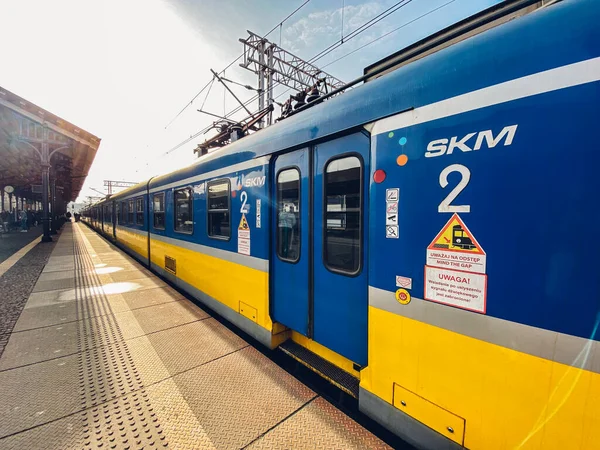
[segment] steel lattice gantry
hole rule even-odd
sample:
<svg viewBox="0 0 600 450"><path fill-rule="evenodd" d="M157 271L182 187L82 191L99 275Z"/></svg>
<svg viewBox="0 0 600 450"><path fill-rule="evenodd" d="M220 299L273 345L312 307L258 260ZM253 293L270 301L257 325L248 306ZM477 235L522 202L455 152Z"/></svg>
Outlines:
<svg viewBox="0 0 600 450"><path fill-rule="evenodd" d="M18 199L16 207L17 211L31 208L31 202L41 202L44 213L44 239L49 240L50 229L49 204L53 218L66 212L66 204L76 199L82 187L100 144L99 138L67 121L1 87L0 88L0 190L3 209L12 209L12 195ZM4 188L11 185L15 190L9 199L10 206L6 208L6 197Z"/></svg>
<svg viewBox="0 0 600 450"><path fill-rule="evenodd" d="M344 82L323 71L313 64L285 50L264 38L248 30L249 38L239 40L244 46L244 59L240 66L258 74L259 106L259 112L265 108L265 92L267 96L267 106L273 104L273 90L275 83L288 87L297 92L313 88L317 82L321 81L317 86L321 94L344 86ZM271 124L271 114L266 121Z"/></svg>

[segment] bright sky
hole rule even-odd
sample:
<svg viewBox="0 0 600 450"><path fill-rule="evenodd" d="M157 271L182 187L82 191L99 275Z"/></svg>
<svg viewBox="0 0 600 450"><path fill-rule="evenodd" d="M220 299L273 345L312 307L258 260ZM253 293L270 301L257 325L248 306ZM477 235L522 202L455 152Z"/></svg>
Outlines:
<svg viewBox="0 0 600 450"><path fill-rule="evenodd" d="M212 122L211 118L196 112L204 100L203 94L165 130L168 123L212 77L209 69L221 70L243 51L238 39L247 36L246 29L263 35L305 1L298 0L0 0L0 42L4 43L0 63L0 85L102 138L102 143L78 201L89 195L100 195L89 188L103 190L103 180L142 181L154 175L177 169L192 162L195 145L210 136L211 132L169 153L170 149ZM317 62L321 68L344 81L360 76L364 67L444 27L491 5L500 0L412 0L399 10ZM364 1L354 0L312 0L267 38L305 59L309 59L341 37L343 5L343 34L348 34L373 17L395 4L397 0ZM224 97L224 87L215 85L203 108L219 114L238 105L231 96ZM235 65L225 74L228 78L256 86L256 76ZM339 61L334 61L361 46L441 6L441 8ZM252 97L253 92L234 86L234 90L243 100ZM279 87L274 94L281 94L285 89ZM287 99L288 92L278 99Z"/></svg>

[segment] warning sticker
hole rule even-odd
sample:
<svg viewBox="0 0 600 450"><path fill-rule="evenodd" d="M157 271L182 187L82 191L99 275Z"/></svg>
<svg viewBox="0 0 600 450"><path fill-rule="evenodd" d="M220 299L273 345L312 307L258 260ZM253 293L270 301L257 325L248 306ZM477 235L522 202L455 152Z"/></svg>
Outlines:
<svg viewBox="0 0 600 450"><path fill-rule="evenodd" d="M261 227L261 199L257 199L256 202L256 228L260 229Z"/></svg>
<svg viewBox="0 0 600 450"><path fill-rule="evenodd" d="M464 272L453 270L443 269L435 267L425 266L425 278L424 295L425 299L485 314L486 310L486 301L487 275L476 273Z"/></svg>
<svg viewBox="0 0 600 450"><path fill-rule="evenodd" d="M386 226L386 238L396 238L396 240L399 236L398 231L398 226Z"/></svg>
<svg viewBox="0 0 600 450"><path fill-rule="evenodd" d="M238 230L248 230L249 228L247 220L245 214L242 214L242 215L238 228Z"/></svg>
<svg viewBox="0 0 600 450"><path fill-rule="evenodd" d="M412 278L400 276L396 276L396 286L399 287L408 289L412 289Z"/></svg>
<svg viewBox="0 0 600 450"><path fill-rule="evenodd" d="M454 214L427 248L427 265L431 266L486 274L486 253L461 219L458 214Z"/></svg>
<svg viewBox="0 0 600 450"><path fill-rule="evenodd" d="M245 214L243 214L239 224L238 229L238 253L248 255L250 255L250 248L251 244L250 231L247 220Z"/></svg>
<svg viewBox="0 0 600 450"><path fill-rule="evenodd" d="M398 226L398 208L399 192L399 188L393 188L389 189L386 189L386 238L390 239L399 239Z"/></svg>
<svg viewBox="0 0 600 450"><path fill-rule="evenodd" d="M404 305L406 305L411 302L411 297L409 292L405 289L398 289L395 294L396 300L400 303Z"/></svg>
<svg viewBox="0 0 600 450"><path fill-rule="evenodd" d="M455 213L430 244L427 249L424 283L424 299L482 313L486 312L487 279L486 270L486 253L459 216Z"/></svg>
<svg viewBox="0 0 600 450"><path fill-rule="evenodd" d="M394 188L390 189L386 189L386 202L397 202L399 198L399 188Z"/></svg>
<svg viewBox="0 0 600 450"><path fill-rule="evenodd" d="M398 223L398 214L394 213L392 214L386 214L386 225L397 225Z"/></svg>

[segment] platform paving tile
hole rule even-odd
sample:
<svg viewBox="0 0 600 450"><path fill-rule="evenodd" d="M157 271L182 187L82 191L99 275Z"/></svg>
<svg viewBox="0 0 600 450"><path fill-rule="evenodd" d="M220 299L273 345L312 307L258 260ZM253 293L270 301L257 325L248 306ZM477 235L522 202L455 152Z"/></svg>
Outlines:
<svg viewBox="0 0 600 450"><path fill-rule="evenodd" d="M77 340L78 326L78 322L72 322L62 325L35 329L12 334L6 347L3 355L0 361L0 370L4 371L11 368L19 367L31 364L58 358L62 356L77 353L79 348Z"/></svg>
<svg viewBox="0 0 600 450"><path fill-rule="evenodd" d="M34 304L30 301L21 314L13 331L18 332L38 328L63 324L82 319L106 314L106 312L93 308L78 312L77 301L63 301L50 304L45 301L40 304ZM182 294L167 287L143 291L110 295L111 314L149 307L155 305L180 301L185 298ZM57 291L56 295L68 296L68 290L64 291ZM45 291L44 295L54 291Z"/></svg>
<svg viewBox="0 0 600 450"><path fill-rule="evenodd" d="M201 365L250 345L230 330L223 326L213 318L165 330L145 337L160 359L161 363L171 376ZM131 345L139 345L139 338L132 341Z"/></svg>
<svg viewBox="0 0 600 450"><path fill-rule="evenodd" d="M324 399L320 397L315 399L299 410L288 419L284 421L249 445L245 449L252 450L293 449L360 450L364 449L377 450L390 449L390 447L370 433ZM318 429L318 433L313 432Z"/></svg>
<svg viewBox="0 0 600 450"><path fill-rule="evenodd" d="M216 447L222 449L239 449L270 429L316 396L314 392L279 367L275 365L253 347L247 347L229 355L184 373L173 378L193 412Z"/></svg>
<svg viewBox="0 0 600 450"><path fill-rule="evenodd" d="M131 270L124 270L111 273L110 272L110 276L113 282L119 282L124 281L135 280L143 278L153 278L157 276L148 270L133 269Z"/></svg>
<svg viewBox="0 0 600 450"><path fill-rule="evenodd" d="M0 438L71 414L81 409L81 402L78 392L78 381L79 359L77 355L15 369L0 372L0 390L1 394L0 403ZM0 439L0 449L3 443Z"/></svg>
<svg viewBox="0 0 600 450"><path fill-rule="evenodd" d="M34 287L33 292L40 292L54 290L60 290L67 289L75 287L75 280L73 276L68 278L64 278L52 280L39 280Z"/></svg>
<svg viewBox="0 0 600 450"><path fill-rule="evenodd" d="M192 303L188 302L174 302L165 304L152 306L145 308L114 314L126 339L137 336L156 332L165 329L208 318L209 316L205 311ZM125 331L134 328L137 323L142 333Z"/></svg>
<svg viewBox="0 0 600 450"><path fill-rule="evenodd" d="M34 293L39 292L61 290L70 289L75 287L76 282L73 271L71 271L71 277L66 277L54 279L42 279L40 278L34 287L33 291ZM108 274L94 274L95 280L89 280L89 278L84 278L78 281L79 284L88 285L96 285L98 281L102 284L108 284L114 281ZM66 271L60 271L52 272L52 274L63 273ZM41 274L48 277L51 274Z"/></svg>
<svg viewBox="0 0 600 450"><path fill-rule="evenodd" d="M74 270L66 270L51 272L42 273L38 279L38 282L43 281L50 281L66 279L74 279L75 274Z"/></svg>
<svg viewBox="0 0 600 450"><path fill-rule="evenodd" d="M58 304L46 305L33 308L25 308L22 312L14 328L13 332L18 332L38 328L64 324L78 320L77 311L77 306L75 300Z"/></svg>
<svg viewBox="0 0 600 450"><path fill-rule="evenodd" d="M75 268L75 264L73 261L72 263L54 264L46 265L43 270L42 273L60 272L68 270L74 270Z"/></svg>
<svg viewBox="0 0 600 450"><path fill-rule="evenodd" d="M140 292L131 292L123 293L122 296L124 300L131 310L149 306L181 300L186 298L181 293L169 287L164 287L162 288L157 288L150 291L148 290Z"/></svg>
<svg viewBox="0 0 600 450"><path fill-rule="evenodd" d="M73 287L32 292L0 363L0 449L102 449L167 448L190 449L285 448L386 448L382 442L324 400L202 309L144 269L134 266L114 248L82 225L65 226L74 233L63 233L53 265L68 264L65 257L72 247L73 277L67 277L67 270L44 271L39 283L62 287L61 281L73 279Z"/></svg>

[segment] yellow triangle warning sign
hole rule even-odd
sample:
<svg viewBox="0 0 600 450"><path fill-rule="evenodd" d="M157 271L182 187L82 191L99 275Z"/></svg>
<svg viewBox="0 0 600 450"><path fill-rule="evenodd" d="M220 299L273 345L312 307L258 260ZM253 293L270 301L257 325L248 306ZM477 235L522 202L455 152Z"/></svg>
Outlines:
<svg viewBox="0 0 600 450"><path fill-rule="evenodd" d="M459 216L455 213L431 243L428 248L430 250L445 250L463 252L485 255L485 252Z"/></svg>
<svg viewBox="0 0 600 450"><path fill-rule="evenodd" d="M242 215L238 228L240 230L248 230L249 228L249 227L245 214L242 214Z"/></svg>

